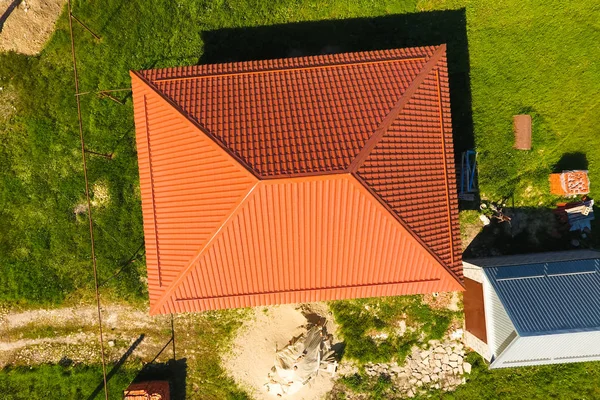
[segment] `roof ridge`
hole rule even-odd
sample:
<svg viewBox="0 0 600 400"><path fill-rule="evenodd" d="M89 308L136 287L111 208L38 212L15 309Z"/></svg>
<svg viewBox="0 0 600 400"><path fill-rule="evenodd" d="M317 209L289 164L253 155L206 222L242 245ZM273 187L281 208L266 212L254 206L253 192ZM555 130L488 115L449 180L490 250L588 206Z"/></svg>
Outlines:
<svg viewBox="0 0 600 400"><path fill-rule="evenodd" d="M198 260L202 257L219 235L219 234L241 210L243 206L247 203L252 196L255 190L262 181L257 180L243 196L242 195L237 204L216 230L206 242L190 260L187 265L183 268L171 282L171 283L162 293L160 297L150 309L150 314L158 313L158 311L171 296L173 292L179 285Z"/></svg>
<svg viewBox="0 0 600 400"><path fill-rule="evenodd" d="M166 81L190 78L210 77L250 73L258 71L270 72L280 70L290 70L315 67L358 64L381 61L391 61L425 59L433 53L436 46L416 46L418 47L383 49L377 50L346 52L327 54L272 58L264 60L252 60L237 62L224 62L212 64L201 64L177 68L164 68L156 70L139 70L138 72L145 76L149 73L160 71L162 73L153 75L152 81ZM202 67L213 67L207 69Z"/></svg>
<svg viewBox="0 0 600 400"><path fill-rule="evenodd" d="M390 111L385 117L373 134L367 141L364 146L351 163L347 171L353 174L357 171L368 157L377 144L381 141L388 129L400 114L403 109L410 100L445 53L446 49L446 45L442 44L437 47L435 51L427 61L419 73L414 79L406 90Z"/></svg>
<svg viewBox="0 0 600 400"><path fill-rule="evenodd" d="M218 146L229 155L253 176L257 179L262 179L258 173L240 157L236 154L224 144L204 126L198 121L191 117L189 113L182 109L182 107L163 93L157 86L138 71L129 71L138 78L170 105L179 113L205 134Z"/></svg>
<svg viewBox="0 0 600 400"><path fill-rule="evenodd" d="M349 62L338 61L319 65L306 65L282 67L231 72L209 73L178 77L157 78L153 82L161 82L180 81L194 79L209 78L222 77L268 73L322 69L339 67L343 67L351 65L370 65L395 62L406 62L426 59L426 56L416 57L404 57L397 56L393 57L371 60L365 60Z"/></svg>

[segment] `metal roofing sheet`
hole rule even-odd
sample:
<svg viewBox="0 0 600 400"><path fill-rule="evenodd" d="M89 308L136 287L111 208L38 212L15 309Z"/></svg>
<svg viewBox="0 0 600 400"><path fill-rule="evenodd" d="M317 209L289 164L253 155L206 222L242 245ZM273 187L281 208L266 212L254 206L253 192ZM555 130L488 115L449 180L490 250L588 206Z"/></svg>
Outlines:
<svg viewBox="0 0 600 400"><path fill-rule="evenodd" d="M302 173L332 172L345 170L420 71L433 50L432 46L415 49L399 49L371 52L342 54L320 57L306 57L283 60L270 60L259 63L244 63L228 72L225 64L219 73L216 66L198 66L194 72L169 70L165 73L150 71L141 72L157 89L179 106L261 176L268 177Z"/></svg>
<svg viewBox="0 0 600 400"><path fill-rule="evenodd" d="M200 252L176 281L170 295L157 305L161 312L201 310L224 307L242 307L280 301L287 297L296 301L307 301L332 298L327 294L339 289L343 293L363 293L369 296L400 295L430 290L434 287L441 291L460 290L460 285L418 241L350 174L263 181L258 184L252 193L211 243Z"/></svg>
<svg viewBox="0 0 600 400"><path fill-rule="evenodd" d="M506 310L520 336L527 336L582 331L600 330L600 259L588 259L505 267L486 267L484 271ZM511 268L508 275L504 273L505 268Z"/></svg>
<svg viewBox="0 0 600 400"><path fill-rule="evenodd" d="M132 81L148 265L151 312L187 311L282 302L460 289L461 262L448 87L444 45L438 46L252 62L175 68L132 73ZM265 265L277 265L281 274L288 267L263 259L271 250L278 263L289 253L297 254L289 242L273 247L263 240L260 226L292 226L284 220L296 210L272 214L265 210L286 199L294 205L302 203L297 191L278 191L280 198L266 196L253 213L244 208L271 180L275 186L289 179L312 176L327 181L312 199L315 207L324 207L325 198L338 195L333 183L341 173L356 183L417 246L418 250L402 250L433 259L440 276L450 276L454 281L419 280L422 272L401 256L410 276L404 280L372 282L363 274L363 283L345 281L336 287L328 274L325 281L296 280L289 282L263 280ZM316 244L306 247L299 264L292 265L307 274L322 264L314 265L320 254L338 257L346 243L309 237L298 240L315 240ZM244 231L225 243L223 236L243 208L248 220ZM378 238L377 251L389 251L387 238L375 227L366 243ZM211 274L193 277L199 262L212 270ZM351 226L339 225L337 235L353 235ZM247 274L245 286L232 286L240 282L236 268ZM332 275L339 276L344 267L328 265ZM218 247L222 250L209 261L202 258ZM294 227L308 235L314 225ZM372 169L358 176L363 162ZM379 268L366 262L359 268ZM342 202L340 212L346 212L347 203ZM365 251L361 246L347 251Z"/></svg>
<svg viewBox="0 0 600 400"><path fill-rule="evenodd" d="M216 144L181 115L172 112L172 107L155 92L133 76L132 84L135 95L135 121L137 129L137 145L146 250L146 259L151 303L162 295L162 288L170 285L171 281L215 232L243 197L258 180L254 177Z"/></svg>
<svg viewBox="0 0 600 400"><path fill-rule="evenodd" d="M428 72L423 81L378 143L372 150L357 172L367 185L391 207L432 250L436 255L458 275L462 274L462 264L459 256L461 249L460 232L457 224L453 225L451 221L458 218L458 203L454 169L454 159L447 74L444 56L437 67Z"/></svg>

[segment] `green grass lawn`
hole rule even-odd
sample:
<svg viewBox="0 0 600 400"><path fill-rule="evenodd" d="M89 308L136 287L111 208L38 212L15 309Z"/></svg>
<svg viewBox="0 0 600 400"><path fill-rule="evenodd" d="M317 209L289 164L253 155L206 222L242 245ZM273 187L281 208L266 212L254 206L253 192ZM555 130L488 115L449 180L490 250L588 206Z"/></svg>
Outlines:
<svg viewBox="0 0 600 400"><path fill-rule="evenodd" d="M480 186L484 195L492 199L514 196L516 205L534 206L550 204L554 199L547 194L547 175L565 153L582 152L589 165L593 196L600 178L600 112L600 53L594 50L600 41L600 6L597 2L475 1L271 1L179 1L175 3L110 0L101 7L82 1L74 2L74 12L103 38L98 41L76 26L81 92L129 87L129 69L187 65L200 62L269 57L325 51L354 50L448 42L452 90L453 114L458 148L473 141L479 153ZM63 14L54 35L39 57L0 54L0 227L0 301L55 304L70 298L89 297L92 282L86 215L74 215L75 208L84 201L67 23ZM145 300L143 253L133 263L126 264L143 242L131 99L129 92L115 93L125 106L93 95L82 96L84 128L89 150L114 156L110 159L89 154L89 168L93 194L108 193L108 198L94 207L100 277L103 281L122 269L118 279L111 280L104 291L120 298ZM530 112L534 118L534 149L528 153L512 150L512 114Z"/></svg>
<svg viewBox="0 0 600 400"><path fill-rule="evenodd" d="M345 342L344 357L352 359L361 364L372 362L385 362L396 361L401 365L404 361L405 357L410 353L412 346L420 346L430 340L441 340L447 331L453 319L461 319L461 314L444 309L440 310L435 310L422 303L422 296L403 296L384 298L375 298L339 301L329 302L336 321L340 326L339 331ZM404 321L405 331L398 335L400 321ZM385 335L385 339L377 339L377 335Z"/></svg>
<svg viewBox="0 0 600 400"><path fill-rule="evenodd" d="M487 365L480 356L475 353L470 353L466 360L473 364L472 374L467 376L467 384L458 387L453 393L434 392L422 398L433 398L458 400L465 399L567 399L595 399L600 398L600 389L597 383L600 378L600 362L561 364L563 365L549 365L534 367L488 370Z"/></svg>
<svg viewBox="0 0 600 400"><path fill-rule="evenodd" d="M180 1L173 2L108 0L101 3L74 1L74 13L103 38L99 42L76 26L81 92L130 87L128 70L342 50L347 51L448 42L453 115L457 147L463 148L473 142L479 153L480 186L484 195L493 200L512 196L518 206L547 206L557 199L548 195L547 176L565 154L581 153L590 170L592 197L600 193L600 51L600 3L593 1L463 1L333 0L325 2L293 0L257 1L230 0ZM91 298L92 283L87 218L73 212L84 199L67 20L63 14L50 41L40 55L33 58L12 53L0 55L0 273L0 302L25 305L52 304ZM146 301L144 278L143 236L131 98L128 92L117 93L124 106L91 94L82 97L84 130L89 150L112 155L111 159L89 154L89 174L93 192L99 274L101 283L120 272L102 288L103 295L130 301ZM525 387L533 385L549 396L548 376L563 370L552 367L545 373L496 372L481 376L480 385ZM526 111L534 117L534 150L522 153L512 149L512 115ZM586 387L583 381L597 376L598 364L584 364L586 373L571 373L570 387ZM455 396L477 396L474 382L459 390ZM495 392L486 397L520 398L519 391ZM585 392L597 398L598 392Z"/></svg>
<svg viewBox="0 0 600 400"><path fill-rule="evenodd" d="M104 392L96 389L102 384L102 367L98 365L90 366L76 366L43 365L30 368L29 367L7 368L0 371L0 386L3 400L23 400L62 399L69 400L90 399L104 399ZM109 399L122 399L124 390L135 377L136 373L133 369L120 368L111 378L109 382ZM94 393L98 393L93 397L89 397Z"/></svg>

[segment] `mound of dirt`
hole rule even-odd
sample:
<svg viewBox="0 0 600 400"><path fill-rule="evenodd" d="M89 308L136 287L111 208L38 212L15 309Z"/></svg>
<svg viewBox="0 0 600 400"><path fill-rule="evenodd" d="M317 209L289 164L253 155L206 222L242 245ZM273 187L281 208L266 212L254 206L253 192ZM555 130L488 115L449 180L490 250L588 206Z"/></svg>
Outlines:
<svg viewBox="0 0 600 400"><path fill-rule="evenodd" d="M46 42L53 32L55 23L59 16L67 0L23 0L14 8L15 0L0 0L0 47L0 51L13 51L29 55L34 55L40 52Z"/></svg>
<svg viewBox="0 0 600 400"><path fill-rule="evenodd" d="M256 308L254 316L248 320L238 333L232 345L231 351L223 356L223 364L227 371L241 386L250 391L253 397L260 400L271 400L278 398L266 391L265 385L268 381L268 375L274 364L276 351L285 347L293 337L306 333L306 325L315 321L319 316L328 319L327 331L335 334L336 330L331 313L325 303L311 303L298 305L285 305ZM321 372L315 379L294 395L288 395L284 398L296 400L303 399L307 400L320 399L333 388L333 381L331 375Z"/></svg>

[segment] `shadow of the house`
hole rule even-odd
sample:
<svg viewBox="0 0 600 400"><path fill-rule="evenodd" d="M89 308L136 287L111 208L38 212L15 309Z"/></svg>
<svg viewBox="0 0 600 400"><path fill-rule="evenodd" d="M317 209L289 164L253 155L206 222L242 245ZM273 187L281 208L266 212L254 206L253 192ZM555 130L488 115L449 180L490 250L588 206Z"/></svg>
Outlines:
<svg viewBox="0 0 600 400"><path fill-rule="evenodd" d="M254 27L229 28L203 32L204 52L198 63L219 63L315 55L333 53L364 51L408 47L447 44L447 52L455 152L459 163L462 150L474 148L471 102L469 58L466 28L466 17L464 9L456 10L382 16L382 17L316 21Z"/></svg>
<svg viewBox="0 0 600 400"><path fill-rule="evenodd" d="M505 255L521 254L578 249L592 248L597 246L597 238L593 231L600 228L592 220L592 232L583 234L579 231L570 231L568 225L561 222L551 208L518 207L505 210L504 214L512 219L507 222L501 222L492 218L491 223L483 228L464 251L463 258L467 259ZM595 215L599 210L594 208Z"/></svg>

